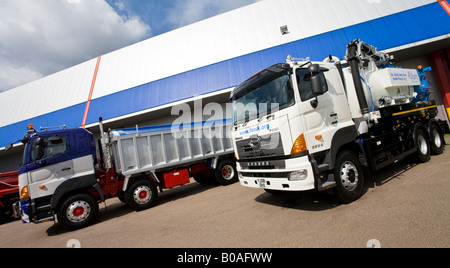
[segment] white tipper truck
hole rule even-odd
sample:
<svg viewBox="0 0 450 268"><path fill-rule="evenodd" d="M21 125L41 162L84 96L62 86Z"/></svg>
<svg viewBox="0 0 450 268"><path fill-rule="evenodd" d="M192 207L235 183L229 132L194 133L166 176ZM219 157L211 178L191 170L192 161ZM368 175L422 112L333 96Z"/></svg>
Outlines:
<svg viewBox="0 0 450 268"><path fill-rule="evenodd" d="M101 138L96 146L93 134L83 128L54 130L37 132L31 126L22 141L24 145L23 162L18 175L20 201L14 204L15 215L21 216L23 223L54 221L56 215L60 224L70 229L79 229L88 226L94 222L99 211L99 203L112 198L118 198L132 208L138 210L148 209L156 204L158 197L158 190L169 189L190 183L191 175L197 182L204 183L211 179L222 185L229 185L237 181L234 153L229 133L231 127L228 120L218 120L179 125L168 125L105 131L100 117L100 128Z"/></svg>
<svg viewBox="0 0 450 268"><path fill-rule="evenodd" d="M256 74L235 88L231 95L233 106L233 120L232 139L238 161L237 167L240 184L247 187L261 188L272 194L287 191L325 190L335 188L340 201L347 203L355 201L362 196L366 170L376 171L409 155L415 155L419 162L427 162L432 154L442 154L445 144L443 123L437 119L437 104L426 96L416 96L422 87L418 70L392 67L392 57L359 40L355 40L347 45L347 55L343 61L331 56L322 62L312 62L308 59L295 60L288 56L287 63L276 64Z"/></svg>

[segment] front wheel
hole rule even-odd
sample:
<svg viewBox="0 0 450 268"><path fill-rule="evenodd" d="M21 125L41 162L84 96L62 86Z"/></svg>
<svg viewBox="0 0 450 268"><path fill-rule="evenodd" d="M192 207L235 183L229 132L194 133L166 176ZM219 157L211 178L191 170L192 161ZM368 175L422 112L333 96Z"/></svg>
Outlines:
<svg viewBox="0 0 450 268"><path fill-rule="evenodd" d="M357 156L351 151L343 151L338 155L334 174L336 183L336 187L337 195L340 201L347 204L357 200L362 196L364 183L364 171L360 162Z"/></svg>
<svg viewBox="0 0 450 268"><path fill-rule="evenodd" d="M59 223L69 229L75 230L79 229L84 228L92 224L96 218L98 214L99 208L97 200L93 196L86 193L80 193L66 198L60 207L58 211L57 216Z"/></svg>

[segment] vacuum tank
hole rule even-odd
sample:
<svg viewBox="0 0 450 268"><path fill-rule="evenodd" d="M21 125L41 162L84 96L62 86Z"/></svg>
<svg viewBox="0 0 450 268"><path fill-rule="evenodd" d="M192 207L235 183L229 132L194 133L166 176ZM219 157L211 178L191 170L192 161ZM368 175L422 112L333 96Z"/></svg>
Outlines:
<svg viewBox="0 0 450 268"><path fill-rule="evenodd" d="M395 68L392 64L393 57L388 54L380 52L374 47L367 44L359 40L355 40L348 45L347 52L346 61L343 65L347 67L343 69L343 73L347 81L353 80L354 83L347 83L347 93L350 99L356 100L352 108L352 113L355 118L367 115L378 110L384 107L415 102L418 98L418 92L423 92L422 87L423 82L417 69L413 69Z"/></svg>

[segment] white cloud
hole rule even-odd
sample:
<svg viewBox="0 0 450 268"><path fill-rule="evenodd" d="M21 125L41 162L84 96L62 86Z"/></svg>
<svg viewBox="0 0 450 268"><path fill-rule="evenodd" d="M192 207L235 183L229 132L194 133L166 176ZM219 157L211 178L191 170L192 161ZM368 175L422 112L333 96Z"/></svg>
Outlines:
<svg viewBox="0 0 450 268"><path fill-rule="evenodd" d="M121 1L117 1L113 4L121 11L124 11L125 9L125 3Z"/></svg>
<svg viewBox="0 0 450 268"><path fill-rule="evenodd" d="M149 37L151 29L137 17L124 17L117 14L104 0L0 0L0 91L9 89L61 70Z"/></svg>
<svg viewBox="0 0 450 268"><path fill-rule="evenodd" d="M42 74L34 70L30 69L26 67L15 67L14 64L9 64L6 62L0 62L0 93L2 88L7 89L13 88L17 85L21 85L26 83L30 81L36 80L42 77Z"/></svg>

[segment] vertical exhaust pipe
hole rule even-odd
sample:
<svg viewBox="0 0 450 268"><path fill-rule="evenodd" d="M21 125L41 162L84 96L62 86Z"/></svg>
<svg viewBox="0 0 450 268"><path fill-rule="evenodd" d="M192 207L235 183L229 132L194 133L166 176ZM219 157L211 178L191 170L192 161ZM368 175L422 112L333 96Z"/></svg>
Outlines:
<svg viewBox="0 0 450 268"><path fill-rule="evenodd" d="M108 133L104 133L103 119L101 116L99 119L99 124L101 139L101 148L103 156L103 165L107 173L112 167L112 160L111 151L109 143L110 142Z"/></svg>
<svg viewBox="0 0 450 268"><path fill-rule="evenodd" d="M361 75L359 69L359 64L360 60L357 54L358 52L358 48L359 40L356 40L348 44L347 51L348 55L347 56L348 60L350 63L352 75L359 104L361 109L361 112L363 116L370 114L370 110L368 106L363 87L361 79Z"/></svg>
<svg viewBox="0 0 450 268"><path fill-rule="evenodd" d="M100 132L103 138L104 131L103 120L103 119L101 116L99 119L99 124Z"/></svg>

